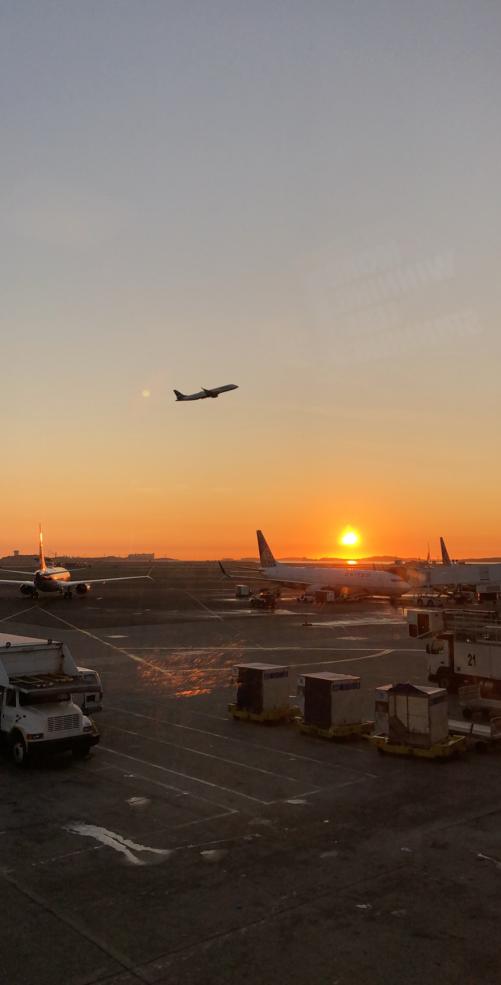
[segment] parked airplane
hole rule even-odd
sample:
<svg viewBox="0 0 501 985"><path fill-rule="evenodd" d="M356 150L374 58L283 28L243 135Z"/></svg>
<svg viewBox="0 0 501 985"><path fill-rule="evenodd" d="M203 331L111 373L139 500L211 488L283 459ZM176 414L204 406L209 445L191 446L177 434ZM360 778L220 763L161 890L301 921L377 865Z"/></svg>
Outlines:
<svg viewBox="0 0 501 985"><path fill-rule="evenodd" d="M63 567L52 567L47 565L44 553L42 531L40 527L39 538L39 556L40 568L34 572L26 572L10 569L0 569L13 573L31 576L31 580L26 579L20 580L0 579L0 586L5 584L18 586L22 594L30 596L35 599L42 595L54 595L58 593L67 598L72 598L73 590L79 595L84 595L90 590L92 585L105 582L150 578L150 575L135 575L105 578L101 578L86 580L72 580L70 571Z"/></svg>
<svg viewBox="0 0 501 985"><path fill-rule="evenodd" d="M450 565L453 563L451 560L446 546L443 537L440 537L440 541L442 561L443 565Z"/></svg>
<svg viewBox="0 0 501 985"><path fill-rule="evenodd" d="M238 385L230 384L217 387L212 389L204 388L194 394L186 395L177 390L172 391L175 393L177 401L190 401L211 398L217 398L221 393L233 390L238 388Z"/></svg>
<svg viewBox="0 0 501 985"><path fill-rule="evenodd" d="M498 594L501 590L501 563L491 562L483 563L453 561L450 557L443 538L440 539L442 563L433 566L423 572L428 586L439 591L451 591L455 594L462 591L469 591L484 594Z"/></svg>
<svg viewBox="0 0 501 985"><path fill-rule="evenodd" d="M270 580L290 586L302 586L312 591L326 590L340 593L349 590L362 594L371 596L375 595L396 598L410 591L412 586L397 574L380 568L366 569L354 565L345 567L324 567L312 564L305 566L288 565L276 561L261 530L257 530L257 537L262 573Z"/></svg>

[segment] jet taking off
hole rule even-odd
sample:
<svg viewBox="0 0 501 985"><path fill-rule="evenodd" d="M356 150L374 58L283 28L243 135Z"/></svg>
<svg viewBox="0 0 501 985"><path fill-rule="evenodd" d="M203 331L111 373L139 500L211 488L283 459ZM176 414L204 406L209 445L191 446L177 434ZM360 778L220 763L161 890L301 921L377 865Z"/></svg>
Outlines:
<svg viewBox="0 0 501 985"><path fill-rule="evenodd" d="M203 388L198 392L192 394L186 395L177 390L173 391L176 397L176 401L191 401L210 398L217 398L221 393L233 390L238 388L238 386L233 384L220 386L212 389L207 388Z"/></svg>
<svg viewBox="0 0 501 985"><path fill-rule="evenodd" d="M300 585L312 590L329 590L339 593L348 590L370 596L398 597L410 591L411 585L397 574L384 569L365 569L355 566L343 568L325 567L311 564L306 566L287 565L276 561L261 531L257 530L257 536L262 573L269 579L289 586Z"/></svg>
<svg viewBox="0 0 501 985"><path fill-rule="evenodd" d="M92 579L87 581L79 580L72 580L70 571L63 567L51 567L46 564L43 545L43 535L40 527L39 538L39 556L40 568L34 572L13 571L12 569L1 569L12 573L29 575L31 579L18 580L0 579L0 586L5 584L18 586L22 594L29 596L36 600L41 595L62 595L67 598L72 598L73 590L79 595L83 595L90 591L92 584L127 580L146 579L151 577L147 575L137 575Z"/></svg>

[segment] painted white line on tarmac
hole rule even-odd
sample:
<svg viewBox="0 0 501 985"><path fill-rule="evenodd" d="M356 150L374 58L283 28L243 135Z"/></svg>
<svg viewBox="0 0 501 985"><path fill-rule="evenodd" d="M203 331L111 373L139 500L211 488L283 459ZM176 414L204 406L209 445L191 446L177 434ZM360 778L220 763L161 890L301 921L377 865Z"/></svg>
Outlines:
<svg viewBox="0 0 501 985"><path fill-rule="evenodd" d="M339 664L350 663L376 659L382 656L388 655L396 651L392 648L388 649L384 649L368 655L342 659L335 659L328 661L324 660L320 661L309 661L306 663L290 664L287 666L294 668L303 668L311 666Z"/></svg>
<svg viewBox="0 0 501 985"><path fill-rule="evenodd" d="M239 797L252 802L258 803L262 806L269 806L273 801L264 801L261 799L221 785L179 771L173 770L155 763L143 760L109 747L101 746L104 751L121 757L130 761L139 763L141 765L156 769L166 773L172 774L183 778L220 791L229 793L230 795Z"/></svg>
<svg viewBox="0 0 501 985"><path fill-rule="evenodd" d="M208 606L186 590L182 590L187 597L191 599L198 605L209 613L211 617L220 621L224 621L222 615L218 614Z"/></svg>
<svg viewBox="0 0 501 985"><path fill-rule="evenodd" d="M112 725L109 722L106 727L124 734L172 747L177 750L186 752L215 760L224 764L237 767L270 776L278 779L296 783L299 782L296 778L281 774L245 763L218 756L192 747L188 747L143 733L139 733L116 726Z"/></svg>
<svg viewBox="0 0 501 985"><path fill-rule="evenodd" d="M305 650L305 644L280 645L270 646L262 644L250 645L244 644L225 644L210 646L159 646L149 645L135 646L133 650L142 651L158 651L173 652L183 654L197 653L228 652L238 654L243 651L254 652L284 652L301 651ZM308 646L308 652L329 652L338 650L344 652L354 652L371 650L372 646L359 647L335 646L329 645L323 646Z"/></svg>
<svg viewBox="0 0 501 985"><path fill-rule="evenodd" d="M378 774L370 774L368 773L363 776L340 783L314 789L294 795L294 800L286 800L280 799L272 802L275 804L282 803L291 803L321 793L334 791L365 782L369 779L379 779Z"/></svg>
<svg viewBox="0 0 501 985"><path fill-rule="evenodd" d="M0 624L12 619L16 620L17 616L21 615L39 607L38 605L34 604L33 605L4 617L0 620ZM1 587L1 580L0 585Z"/></svg>
<svg viewBox="0 0 501 985"><path fill-rule="evenodd" d="M172 791L182 796L186 796L194 800L211 806L220 808L223 813L215 816L217 817L225 815L238 813L238 809L230 808L226 805L219 804L213 800L198 794L183 789L171 784L168 784L136 772L125 778L133 780L141 780L148 784L156 786L166 790ZM123 767L109 763L106 767L121 774L122 779L124 779ZM196 823L191 820L188 824Z"/></svg>
<svg viewBox="0 0 501 985"><path fill-rule="evenodd" d="M221 739L227 742L236 743L258 750L277 755L285 756L292 760L304 761L330 769L341 769L353 771L353 768L340 763L318 759L310 756L304 755L292 750L285 750L255 742L251 742L233 735L219 733L161 719L141 713L129 711L125 709L106 705L109 711L147 720L159 725L190 731L200 734ZM364 750L344 744L343 751L363 754ZM229 724L229 718L221 719Z"/></svg>

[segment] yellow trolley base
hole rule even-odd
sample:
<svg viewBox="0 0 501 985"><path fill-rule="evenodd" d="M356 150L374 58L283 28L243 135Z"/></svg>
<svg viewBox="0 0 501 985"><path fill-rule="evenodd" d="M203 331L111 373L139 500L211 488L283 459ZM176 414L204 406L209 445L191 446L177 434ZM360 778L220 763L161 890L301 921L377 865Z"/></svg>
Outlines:
<svg viewBox="0 0 501 985"><path fill-rule="evenodd" d="M253 713L244 709L239 709L236 704L229 704L228 707L229 714L235 719L244 721L248 721L260 723L281 723L290 721L293 716L297 713L297 709L291 708L272 709L261 713Z"/></svg>
<svg viewBox="0 0 501 985"><path fill-rule="evenodd" d="M462 736L451 735L446 741L435 744L427 748L412 747L403 744L391 743L386 736L378 735L368 737L370 742L377 747L379 752L397 755L418 757L428 759L447 759L466 751L466 738Z"/></svg>
<svg viewBox="0 0 501 985"><path fill-rule="evenodd" d="M327 729L312 725L308 725L303 722L299 722L299 729L303 734L312 735L329 740L341 740L366 736L370 733L374 725L374 721L365 721L363 722L331 727Z"/></svg>

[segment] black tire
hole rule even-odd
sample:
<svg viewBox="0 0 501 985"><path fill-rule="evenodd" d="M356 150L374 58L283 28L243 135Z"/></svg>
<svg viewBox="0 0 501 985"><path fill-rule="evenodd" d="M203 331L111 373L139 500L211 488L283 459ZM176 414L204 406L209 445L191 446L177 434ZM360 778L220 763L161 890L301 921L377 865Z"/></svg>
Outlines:
<svg viewBox="0 0 501 985"><path fill-rule="evenodd" d="M12 761L19 768L23 768L27 765L28 757L28 751L23 737L21 733L15 730L10 737L10 749Z"/></svg>
<svg viewBox="0 0 501 985"><path fill-rule="evenodd" d="M436 676L436 682L438 687L449 691L449 674L446 672L438 672Z"/></svg>
<svg viewBox="0 0 501 985"><path fill-rule="evenodd" d="M72 749L72 754L73 758L78 759L82 759L89 755L91 747L89 743L84 745L80 745Z"/></svg>

